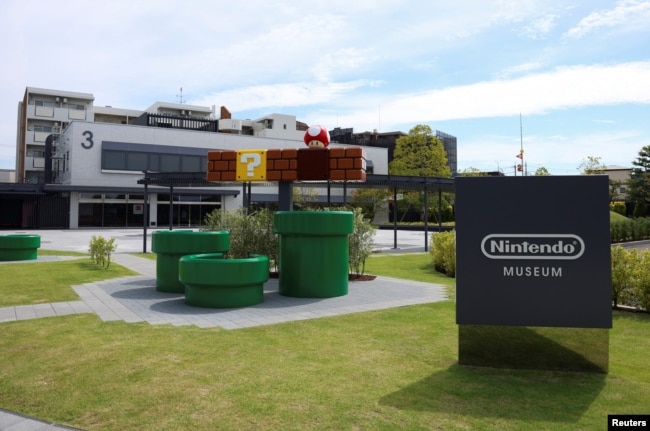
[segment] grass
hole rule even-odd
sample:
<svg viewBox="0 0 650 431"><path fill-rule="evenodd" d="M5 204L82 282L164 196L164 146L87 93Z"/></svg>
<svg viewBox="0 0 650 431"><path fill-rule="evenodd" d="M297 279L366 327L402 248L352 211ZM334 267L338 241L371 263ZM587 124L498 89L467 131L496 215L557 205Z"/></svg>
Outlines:
<svg viewBox="0 0 650 431"><path fill-rule="evenodd" d="M78 259L52 262L8 263L0 265L4 287L0 296L0 307L56 302L75 301L80 299L70 286L135 274L135 272L114 263L107 270L93 263L87 257ZM40 255L86 256L84 254L71 252L54 252L38 250Z"/></svg>
<svg viewBox="0 0 650 431"><path fill-rule="evenodd" d="M648 365L650 315L614 312L614 326L610 335L610 374L492 369L457 365L458 334L453 301L435 303L230 331L191 327L153 326L143 323L103 322L93 315L79 315L0 323L0 407L90 430L254 430L389 430L402 429L469 430L605 430L608 413L647 413L650 396L650 371ZM437 275L426 273L426 254L372 256L367 272L394 277L404 268L421 282Z"/></svg>
<svg viewBox="0 0 650 431"><path fill-rule="evenodd" d="M455 287L455 279L446 276L435 271L431 263L431 255L427 253L419 253L397 254L387 253L385 254L375 254L366 260L365 268L365 272L369 274L379 275L396 278L407 279L444 285L449 288Z"/></svg>
<svg viewBox="0 0 650 431"><path fill-rule="evenodd" d="M613 222L623 221L630 220L630 219L620 214L613 211L610 211L610 223Z"/></svg>

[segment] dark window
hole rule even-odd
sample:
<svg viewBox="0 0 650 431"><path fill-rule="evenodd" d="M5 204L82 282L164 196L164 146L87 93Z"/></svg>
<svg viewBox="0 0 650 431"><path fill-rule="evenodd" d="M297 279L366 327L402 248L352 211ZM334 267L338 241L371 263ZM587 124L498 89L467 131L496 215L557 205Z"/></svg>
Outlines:
<svg viewBox="0 0 650 431"><path fill-rule="evenodd" d="M143 171L148 169L147 162L147 153L127 153L127 162L126 169L132 171Z"/></svg>
<svg viewBox="0 0 650 431"><path fill-rule="evenodd" d="M160 172L178 172L180 165L180 157L176 155L167 155L163 154L160 158Z"/></svg>
<svg viewBox="0 0 650 431"><path fill-rule="evenodd" d="M111 170L126 170L126 153L119 151L104 151L102 159L102 169Z"/></svg>
<svg viewBox="0 0 650 431"><path fill-rule="evenodd" d="M148 168L151 171L157 172L160 171L160 155L158 154L150 154L148 155L149 159L149 163Z"/></svg>
<svg viewBox="0 0 650 431"><path fill-rule="evenodd" d="M197 156L182 156L182 163L181 172L197 172L201 171L201 158Z"/></svg>

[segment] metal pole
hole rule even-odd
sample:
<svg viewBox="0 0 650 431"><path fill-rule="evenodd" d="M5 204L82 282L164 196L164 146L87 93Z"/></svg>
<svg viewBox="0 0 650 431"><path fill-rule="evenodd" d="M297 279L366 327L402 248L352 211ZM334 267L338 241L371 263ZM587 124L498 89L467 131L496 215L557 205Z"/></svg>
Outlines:
<svg viewBox="0 0 650 431"><path fill-rule="evenodd" d="M169 230L173 230L173 185L170 185L170 195L169 214Z"/></svg>
<svg viewBox="0 0 650 431"><path fill-rule="evenodd" d="M147 236L148 214L148 178L147 171L144 171L145 176L144 181L144 193L143 216L143 253L147 253Z"/></svg>
<svg viewBox="0 0 650 431"><path fill-rule="evenodd" d="M443 231L442 230L442 191L440 185L438 185L438 196L439 200L438 204L439 214L439 232Z"/></svg>
<svg viewBox="0 0 650 431"><path fill-rule="evenodd" d="M424 189L424 248L425 252L428 251L428 194L426 184L426 180L425 178Z"/></svg>
<svg viewBox="0 0 650 431"><path fill-rule="evenodd" d="M393 196L393 216L394 236L394 245L393 249L397 249L397 191L396 186L393 191L394 191Z"/></svg>
<svg viewBox="0 0 650 431"><path fill-rule="evenodd" d="M289 211L293 210L293 206L292 185L294 183L283 181L278 182L278 196L279 200L278 205L280 211Z"/></svg>
<svg viewBox="0 0 650 431"><path fill-rule="evenodd" d="M329 207L331 204L331 184L329 180L327 182L327 203Z"/></svg>
<svg viewBox="0 0 650 431"><path fill-rule="evenodd" d="M245 212L249 213L250 212L250 208L252 201L252 182L249 181L248 183L247 194L248 192L247 205L247 211Z"/></svg>

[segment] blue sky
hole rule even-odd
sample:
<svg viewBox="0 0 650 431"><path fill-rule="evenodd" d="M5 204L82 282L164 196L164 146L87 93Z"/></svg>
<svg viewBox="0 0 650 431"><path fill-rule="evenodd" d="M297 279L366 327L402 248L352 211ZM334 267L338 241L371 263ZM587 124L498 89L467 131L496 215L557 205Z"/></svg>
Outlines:
<svg viewBox="0 0 650 431"><path fill-rule="evenodd" d="M390 0L327 1L249 0L241 2L146 0L100 2L81 0L4 0L0 5L0 36L3 40L0 88L0 169L14 168L17 106L27 86L95 94L95 104L142 110L157 101L178 102L181 88L185 104L228 107L234 118L257 118L270 113L291 114L309 124L365 130L406 131L421 123L458 137L458 169L500 170L512 176L521 144L520 115L522 120L524 159L531 174L541 165L556 175L576 174L586 157L600 157L603 164L629 166L643 146L650 145L650 0L508 0L402 1Z"/></svg>

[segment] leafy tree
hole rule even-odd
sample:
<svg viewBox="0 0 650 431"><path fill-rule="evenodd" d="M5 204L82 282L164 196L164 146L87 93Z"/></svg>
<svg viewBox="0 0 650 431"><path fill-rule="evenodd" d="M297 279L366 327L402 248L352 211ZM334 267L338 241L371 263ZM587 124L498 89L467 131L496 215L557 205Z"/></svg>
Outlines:
<svg viewBox="0 0 650 431"><path fill-rule="evenodd" d="M609 192L610 202L614 202L620 200L621 196L619 191L622 185L623 187L624 183L625 182L618 180L611 180L610 178L609 183Z"/></svg>
<svg viewBox="0 0 650 431"><path fill-rule="evenodd" d="M597 175L604 174L607 166L601 163L601 157L593 156L587 156L587 158L583 160L576 170L580 171L584 175Z"/></svg>
<svg viewBox="0 0 650 431"><path fill-rule="evenodd" d="M293 187L293 199L294 209L306 209L310 207L318 207L318 192L314 188L310 187Z"/></svg>
<svg viewBox="0 0 650 431"><path fill-rule="evenodd" d="M629 183L629 195L632 200L636 202L636 206L639 210L635 209L635 217L639 214L645 215L645 210L650 199L650 146L645 146L639 151L637 159L632 162L633 166Z"/></svg>
<svg viewBox="0 0 650 431"><path fill-rule="evenodd" d="M433 133L430 127L426 125L417 125L410 130L408 134L397 139L393 159L389 165L389 173L395 175L404 175L428 177L451 177L451 172L442 142ZM424 197L423 193L416 192L414 193L404 193L404 199L397 204L401 207L405 205L418 212L422 216Z"/></svg>
<svg viewBox="0 0 650 431"><path fill-rule="evenodd" d="M380 208L385 205L387 199L390 195L389 190L383 189L359 188L353 192L349 204L353 207L358 207L362 209L364 217L370 220L374 219L375 215Z"/></svg>
<svg viewBox="0 0 650 431"><path fill-rule="evenodd" d="M426 125L417 125L409 131L408 136L403 136L397 139L395 148L393 158L389 165L389 173L395 175L405 175L435 177L451 177L451 172L442 142L433 133L430 127Z"/></svg>
<svg viewBox="0 0 650 431"><path fill-rule="evenodd" d="M486 172L474 167L468 167L468 168L460 170L458 173L459 176L487 176Z"/></svg>
<svg viewBox="0 0 650 431"><path fill-rule="evenodd" d="M537 168L534 175L537 176L551 176L551 174L546 167L540 166L542 167Z"/></svg>

